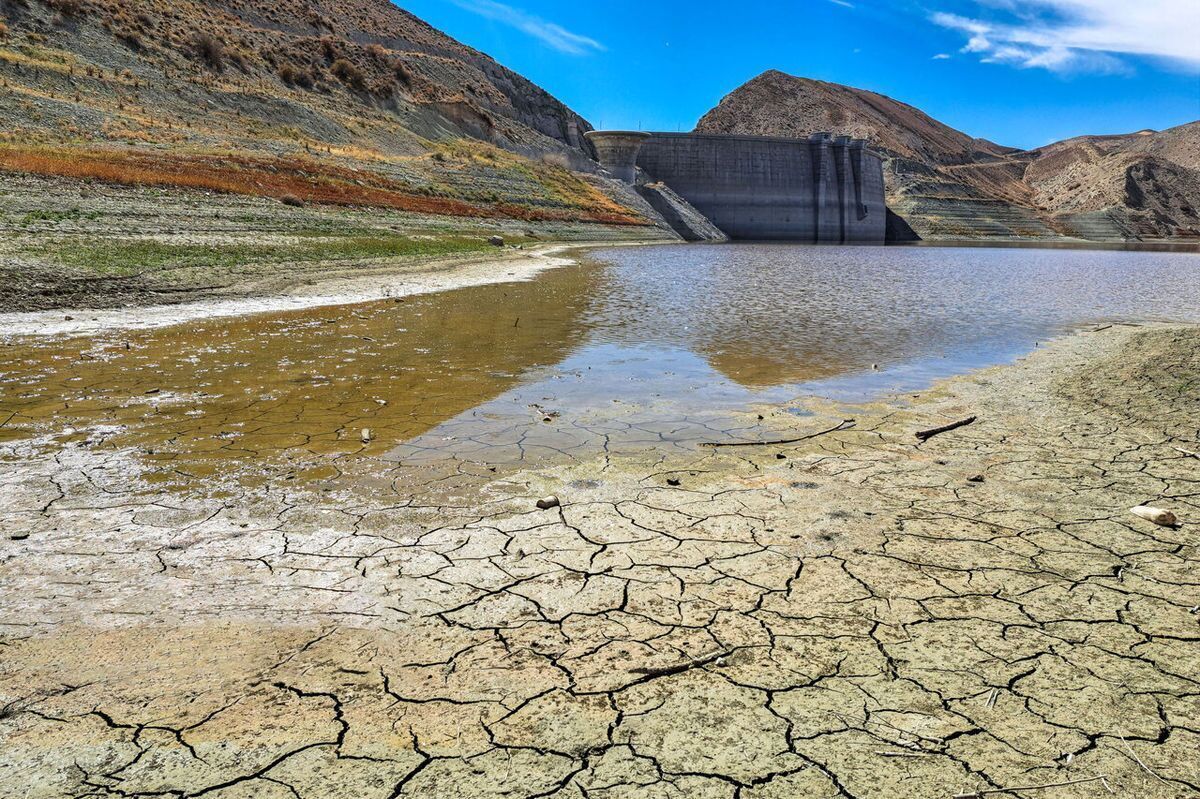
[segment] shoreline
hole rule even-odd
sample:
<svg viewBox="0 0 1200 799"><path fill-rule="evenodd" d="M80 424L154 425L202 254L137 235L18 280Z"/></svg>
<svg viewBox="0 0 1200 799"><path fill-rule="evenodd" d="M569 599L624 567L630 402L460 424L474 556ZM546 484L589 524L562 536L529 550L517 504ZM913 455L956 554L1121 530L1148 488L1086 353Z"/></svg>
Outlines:
<svg viewBox="0 0 1200 799"><path fill-rule="evenodd" d="M537 245L521 251L509 250L415 264L387 265L370 274L331 275L311 283L292 283L274 291L252 296L204 299L174 304L161 304L110 309L65 309L0 313L1 342L17 338L74 337L126 330L144 330L167 327L191 321L349 305L428 294L482 285L530 280L546 270L577 264L578 260L565 254L600 247L635 246L672 242L562 242Z"/></svg>

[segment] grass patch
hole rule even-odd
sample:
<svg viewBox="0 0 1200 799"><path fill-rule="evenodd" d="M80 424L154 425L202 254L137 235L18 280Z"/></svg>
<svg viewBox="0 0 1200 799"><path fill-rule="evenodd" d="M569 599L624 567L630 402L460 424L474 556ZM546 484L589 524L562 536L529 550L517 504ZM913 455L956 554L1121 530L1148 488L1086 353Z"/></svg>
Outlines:
<svg viewBox="0 0 1200 799"><path fill-rule="evenodd" d="M252 267L267 267L296 263L393 259L445 256L485 251L491 247L485 239L464 236L424 237L395 236L378 234L331 237L312 233L310 239L291 246L272 246L255 244L193 245L176 245L159 241L117 240L59 241L45 248L26 248L26 254L49 255L67 267L100 277L130 277L185 270L215 274L233 272L253 271Z"/></svg>
<svg viewBox="0 0 1200 799"><path fill-rule="evenodd" d="M94 221L100 218L101 214L97 211L85 212L78 208L66 210L37 210L26 214L18 221L19 225L26 226L40 222L56 223L70 221Z"/></svg>

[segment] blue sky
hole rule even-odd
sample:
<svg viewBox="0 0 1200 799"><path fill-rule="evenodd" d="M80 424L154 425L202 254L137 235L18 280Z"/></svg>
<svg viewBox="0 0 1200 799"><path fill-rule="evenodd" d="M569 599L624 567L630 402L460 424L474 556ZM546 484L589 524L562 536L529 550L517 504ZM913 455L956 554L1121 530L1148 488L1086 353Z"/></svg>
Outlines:
<svg viewBox="0 0 1200 799"><path fill-rule="evenodd" d="M598 127L687 130L728 92L768 68L869 89L911 104L958 129L1007 145L1028 148L1076 135L1128 132L1144 128L1163 128L1200 119L1200 0L720 0L594 0L583 3L541 0L398 0L398 4L454 37L486 53L550 91Z"/></svg>

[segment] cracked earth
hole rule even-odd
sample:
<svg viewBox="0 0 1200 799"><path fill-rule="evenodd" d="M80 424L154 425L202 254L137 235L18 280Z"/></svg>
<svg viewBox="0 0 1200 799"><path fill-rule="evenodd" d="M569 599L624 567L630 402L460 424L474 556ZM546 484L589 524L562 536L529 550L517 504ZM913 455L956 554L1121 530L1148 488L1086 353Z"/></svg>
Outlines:
<svg viewBox="0 0 1200 799"><path fill-rule="evenodd" d="M1200 797L1200 458L1200 328L1118 326L1065 338L1017 363L950 380L921 395L857 406L816 402L778 438L814 436L791 444L579 452L500 465L467 458L411 463L368 446L292 466L293 480L265 464L261 481L217 467L183 472L148 460L145 441L105 447L105 429L1 438L0 555L0 797L208 797L212 799L459 797L589 799L948 798L962 794L1044 797ZM1128 513L1143 502L1172 509L1184 524L1161 528ZM970 416L980 420L919 445L913 433ZM747 420L726 437L761 440ZM562 505L538 511L535 500L550 494Z"/></svg>

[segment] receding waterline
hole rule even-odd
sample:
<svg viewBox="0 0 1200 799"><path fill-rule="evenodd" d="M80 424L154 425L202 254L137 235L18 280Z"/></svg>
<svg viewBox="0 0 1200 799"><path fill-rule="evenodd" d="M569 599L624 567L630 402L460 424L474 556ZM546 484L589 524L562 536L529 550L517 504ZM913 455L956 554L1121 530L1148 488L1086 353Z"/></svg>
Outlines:
<svg viewBox="0 0 1200 799"><path fill-rule="evenodd" d="M746 415L814 393L848 401L926 386L938 378L1010 360L1064 331L1109 322L1200 322L1200 258L1166 253L1041 249L819 247L749 244L720 246L663 246L595 251L578 265L544 272L533 281L476 286L395 301L195 322L167 328L61 340L26 340L0 350L0 442L55 434L63 428L107 431L104 445L136 448L149 471L171 480L243 472L246 480L288 479L327 468L331 459L372 455L397 460L447 457L527 461L604 449L685 447L744 433Z"/></svg>

